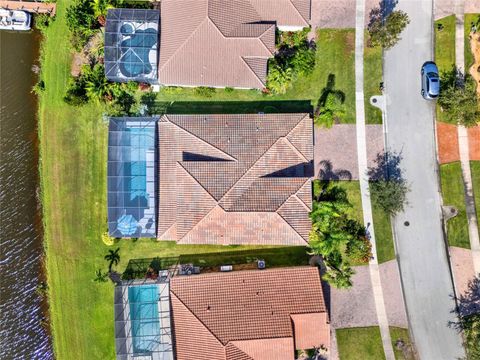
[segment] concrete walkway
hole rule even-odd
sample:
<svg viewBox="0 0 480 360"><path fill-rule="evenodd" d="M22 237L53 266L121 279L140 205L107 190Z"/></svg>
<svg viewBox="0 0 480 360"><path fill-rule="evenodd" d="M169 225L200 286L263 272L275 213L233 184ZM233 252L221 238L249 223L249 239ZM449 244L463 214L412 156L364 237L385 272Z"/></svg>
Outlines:
<svg viewBox="0 0 480 360"><path fill-rule="evenodd" d="M478 229L471 174L469 154L469 142L467 129L460 124L457 128L458 134L458 141L463 181L464 181L465 197L466 209L468 224L468 228L471 247L475 274L480 274L480 242ZM464 63L464 0L455 0L456 29L455 30L455 52L456 66L462 74L465 72Z"/></svg>
<svg viewBox="0 0 480 360"><path fill-rule="evenodd" d="M372 212L369 189L369 184L366 176L368 165L367 158L366 134L364 100L364 70L363 72L365 10L365 0L356 0L355 62L356 105L357 151L358 157L359 175L364 223L367 227L369 233L372 246L372 252L373 256L370 262L369 267L377 316L385 355L387 360L394 360L395 358L391 341L388 322L380 277L376 252L376 246Z"/></svg>

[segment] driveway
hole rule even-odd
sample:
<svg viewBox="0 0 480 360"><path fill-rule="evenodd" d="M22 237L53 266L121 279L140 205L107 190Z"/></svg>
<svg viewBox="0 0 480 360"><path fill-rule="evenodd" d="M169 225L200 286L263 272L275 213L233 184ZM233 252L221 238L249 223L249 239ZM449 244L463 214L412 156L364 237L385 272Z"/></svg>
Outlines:
<svg viewBox="0 0 480 360"><path fill-rule="evenodd" d="M434 128L434 103L423 100L420 94L420 70L422 63L433 58L432 19L433 0L400 0L397 7L407 12L411 22L402 34L402 40L385 55L384 72L387 102L387 146L389 150L401 152L403 156L402 165L405 177L411 189L408 195L408 205L404 212L395 217L393 225L396 237L396 245L407 311L414 341L421 359L453 359L464 356L460 335L448 326L448 322L456 320L452 311L455 306L453 299L454 291L447 256L441 218L441 204L436 160Z"/></svg>
<svg viewBox="0 0 480 360"><path fill-rule="evenodd" d="M359 175L356 136L356 126L353 124L337 124L329 128L315 127L314 132L314 159L315 177L322 180L359 180ZM366 125L366 129L368 166L373 168L376 164L375 161L379 153L383 153L384 149L384 139L382 125Z"/></svg>

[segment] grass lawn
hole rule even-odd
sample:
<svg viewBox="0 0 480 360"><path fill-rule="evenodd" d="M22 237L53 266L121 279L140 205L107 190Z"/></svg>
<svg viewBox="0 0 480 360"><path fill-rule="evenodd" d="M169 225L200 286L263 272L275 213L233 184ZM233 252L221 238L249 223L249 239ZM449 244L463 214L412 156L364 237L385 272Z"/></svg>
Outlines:
<svg viewBox="0 0 480 360"><path fill-rule="evenodd" d="M470 248L468 232L468 226L465 207L464 189L460 162L453 162L455 163L445 164L440 166L441 182L443 198L443 204L454 206L458 209L458 215L447 222L447 236L449 245L465 248Z"/></svg>
<svg viewBox="0 0 480 360"><path fill-rule="evenodd" d="M376 246L378 263L382 263L391 260L395 258L395 252L392 232L391 225L390 217L384 213L381 208L379 208L372 200L372 211L375 234Z"/></svg>
<svg viewBox="0 0 480 360"><path fill-rule="evenodd" d="M382 124L382 114L381 110L375 107L370 104L370 97L376 95L380 95L379 86L383 78L383 70L382 65L383 61L382 50L380 47L373 48L369 47L365 43L364 52L364 80L365 110L366 122L369 124ZM368 39L368 32L366 32L365 39Z"/></svg>
<svg viewBox="0 0 480 360"><path fill-rule="evenodd" d="M479 224L480 226L480 161L470 161L471 174L472 178L474 195L477 218L478 225Z"/></svg>
<svg viewBox="0 0 480 360"><path fill-rule="evenodd" d="M455 63L455 15L452 15L435 21L435 61L438 67L440 74L445 71L451 70ZM441 113L440 108L437 104L436 108L437 120L440 121L444 121L442 111ZM438 26L439 24L443 25L442 30L439 30Z"/></svg>
<svg viewBox="0 0 480 360"><path fill-rule="evenodd" d="M472 64L473 64L474 60L472 52L471 52L469 35L470 33L472 23L475 23L480 14L465 14L464 17L464 22L465 40L464 44L465 50L464 54L465 58L465 70L467 73L469 69Z"/></svg>
<svg viewBox="0 0 480 360"><path fill-rule="evenodd" d="M96 103L77 108L66 105L62 100L69 76L71 55L68 45L68 33L65 22L65 10L70 0L58 0L56 19L47 30L45 41L42 45L42 77L45 83L45 90L39 98L39 128L41 167L41 182L46 260L49 290L50 314L56 359L114 359L113 288L111 283L93 283L96 269L106 270L108 264L103 258L109 248L101 241L101 235L106 229L106 183L107 125L102 119L103 107ZM135 242L123 239L110 248L119 247L121 260L116 270L124 271L130 259L160 256L176 256L183 254L242 251L253 247L225 246L200 246L178 245L172 242L159 242L148 239L141 239ZM290 265L296 257L290 255L297 250L280 248L277 257Z"/></svg>
<svg viewBox="0 0 480 360"><path fill-rule="evenodd" d="M379 327L365 327L361 328L356 328L340 329L336 330L336 334L338 347L339 356L341 360L356 360L360 359L365 360L378 360L385 359L384 351L383 349Z"/></svg>
<svg viewBox="0 0 480 360"><path fill-rule="evenodd" d="M404 352L401 350L396 348L396 340L402 340L407 348L411 349L412 345L410 339L408 329L396 327L390 327L390 332L392 343L393 348L396 360L414 360L414 357L412 353Z"/></svg>
<svg viewBox="0 0 480 360"><path fill-rule="evenodd" d="M317 104L330 76L334 78L334 89L344 93L346 112L343 123L355 123L355 88L354 65L354 29L320 29L317 33L317 41L316 64L313 73L308 76L303 76L296 80L286 94L267 96L256 90L234 90L230 92L218 88L210 97L203 95L196 94L193 88L165 88L160 91L157 98L157 112L208 113L260 112L286 112L311 111ZM177 102L180 98L182 102Z"/></svg>
<svg viewBox="0 0 480 360"><path fill-rule="evenodd" d="M439 69L439 72L450 70L455 63L455 14L441 19L436 21L435 22L435 61ZM443 25L443 29L441 30L438 29L439 24Z"/></svg>

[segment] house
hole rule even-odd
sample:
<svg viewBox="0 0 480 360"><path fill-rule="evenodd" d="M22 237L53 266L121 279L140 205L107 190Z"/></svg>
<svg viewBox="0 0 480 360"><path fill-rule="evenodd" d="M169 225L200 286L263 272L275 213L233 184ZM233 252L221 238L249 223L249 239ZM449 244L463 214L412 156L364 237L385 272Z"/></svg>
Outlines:
<svg viewBox="0 0 480 360"><path fill-rule="evenodd" d="M275 33L277 28L283 31L297 31L309 26L311 7L310 0L161 0L160 10L130 9L112 9L107 12L105 38L105 66L107 78L113 81L127 81L131 80L171 86L193 86L251 88L263 89L266 84L268 58L275 56Z"/></svg>
<svg viewBox="0 0 480 360"><path fill-rule="evenodd" d="M267 68L268 59L275 54L275 30L296 31L309 26L311 4L309 0L161 0L160 49L158 71L160 84L166 85L183 86L231 87L240 88L264 88L266 84Z"/></svg>
<svg viewBox="0 0 480 360"><path fill-rule="evenodd" d="M313 121L307 113L281 114L165 115L159 117L111 118L109 127L107 184L108 198L108 227L111 236L128 238L149 237L189 244L306 245L311 227L309 215L312 203L313 149Z"/></svg>
<svg viewBox="0 0 480 360"><path fill-rule="evenodd" d="M311 178L313 174L313 123L308 113L294 114L195 115L163 115L158 122L159 171L158 178L159 183L157 237L161 240L174 240L182 244L209 244L306 245L311 227L310 215L312 200Z"/></svg>
<svg viewBox="0 0 480 360"><path fill-rule="evenodd" d="M329 320L323 296L319 272L316 267L296 267L271 269L259 271L241 271L229 273L215 273L192 276L177 276L170 281L170 294L175 351L177 360L294 360L296 350L323 347L328 348L330 343Z"/></svg>

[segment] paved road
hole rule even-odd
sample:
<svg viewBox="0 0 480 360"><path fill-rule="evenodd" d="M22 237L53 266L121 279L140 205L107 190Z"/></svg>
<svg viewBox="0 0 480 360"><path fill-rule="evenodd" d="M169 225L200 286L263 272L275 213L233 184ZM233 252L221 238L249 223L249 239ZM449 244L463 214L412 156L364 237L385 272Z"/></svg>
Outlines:
<svg viewBox="0 0 480 360"><path fill-rule="evenodd" d="M433 58L432 33L432 0L400 0L397 7L407 12L411 21L402 35L402 40L391 50L386 53L385 62L385 81L387 101L387 145L390 150L402 152L403 158L402 165L405 176L411 188L408 198L409 204L405 212L397 216L394 222L397 250L406 305L411 329L420 358L425 360L438 359L452 360L464 355L460 336L446 324L455 319L451 312L454 307L453 288L442 231L440 199L436 165L434 129L434 104L423 100L420 94L420 70L422 63ZM409 222L409 226L404 225L405 220Z"/></svg>

